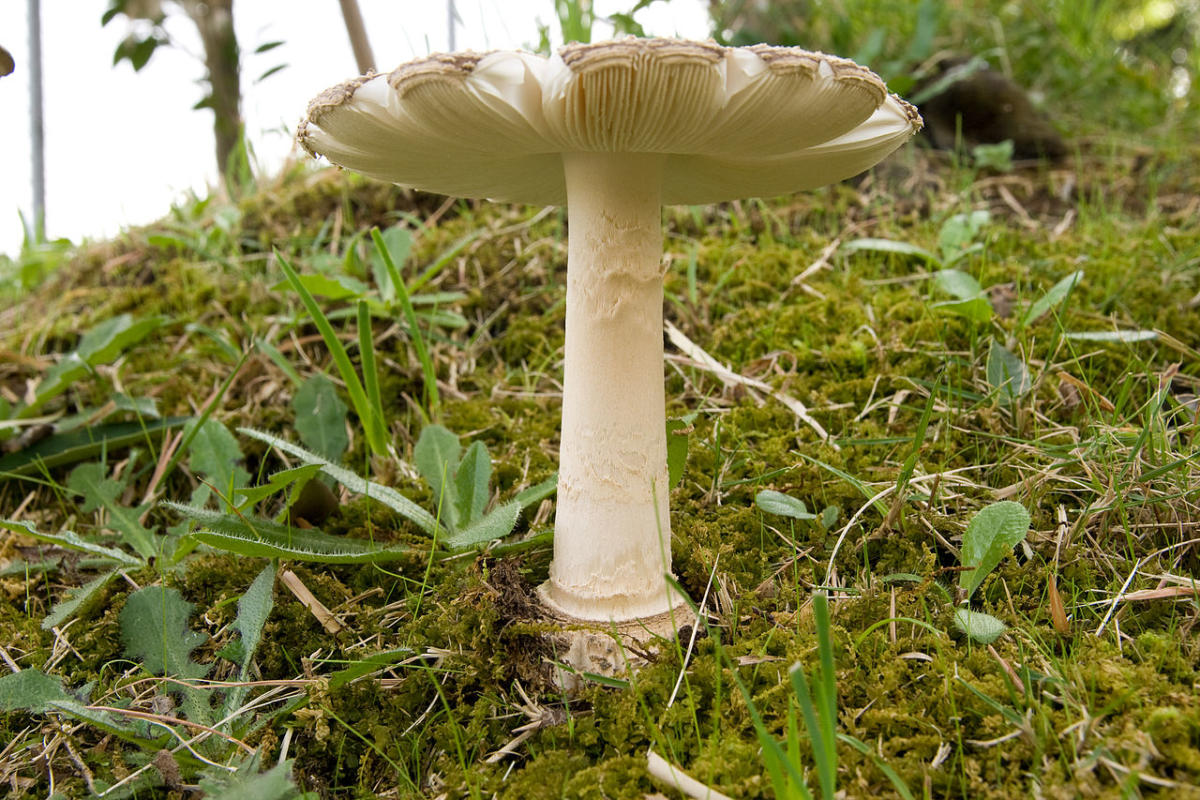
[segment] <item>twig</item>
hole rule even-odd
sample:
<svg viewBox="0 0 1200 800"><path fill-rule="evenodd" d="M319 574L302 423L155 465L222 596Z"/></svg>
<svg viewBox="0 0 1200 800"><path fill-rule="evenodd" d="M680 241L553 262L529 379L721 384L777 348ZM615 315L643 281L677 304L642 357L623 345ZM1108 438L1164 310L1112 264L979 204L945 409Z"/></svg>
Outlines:
<svg viewBox="0 0 1200 800"><path fill-rule="evenodd" d="M647 750L647 770L652 777L674 788L688 796L700 800L732 800L728 796L709 787L681 771L651 750Z"/></svg>

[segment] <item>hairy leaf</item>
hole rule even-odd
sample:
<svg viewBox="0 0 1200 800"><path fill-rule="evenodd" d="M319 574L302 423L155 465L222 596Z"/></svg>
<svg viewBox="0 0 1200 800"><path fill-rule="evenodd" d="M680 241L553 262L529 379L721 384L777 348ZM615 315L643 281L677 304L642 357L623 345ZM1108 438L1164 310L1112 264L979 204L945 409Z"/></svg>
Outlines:
<svg viewBox="0 0 1200 800"><path fill-rule="evenodd" d="M511 533L519 519L521 507L519 503L512 501L497 507L491 512L469 526L446 537L444 544L451 549L462 549L504 537Z"/></svg>
<svg viewBox="0 0 1200 800"><path fill-rule="evenodd" d="M958 630L969 638L981 644L991 644L1003 634L1007 629L1004 623L995 617L985 613L974 611L965 607L960 607L955 610L953 618L955 626Z"/></svg>
<svg viewBox="0 0 1200 800"><path fill-rule="evenodd" d="M347 406L339 397L332 381L326 375L318 373L303 383L293 399L292 405L296 416L295 427L304 445L313 451L332 461L339 461L349 446L349 440L346 430Z"/></svg>
<svg viewBox="0 0 1200 800"><path fill-rule="evenodd" d="M439 524L432 515L392 488L369 481L338 465L299 446L268 433L251 428L238 428L239 432L270 445L309 464L320 464L321 471L352 491L375 499L393 509L431 535L439 531Z"/></svg>
<svg viewBox="0 0 1200 800"><path fill-rule="evenodd" d="M190 653L208 640L206 635L190 630L187 623L194 605L185 601L176 589L159 586L150 586L139 590L128 597L119 617L124 656L142 661L147 670L156 675L168 675L186 680L203 677L208 668L191 660Z"/></svg>
<svg viewBox="0 0 1200 800"><path fill-rule="evenodd" d="M268 520L223 513L197 507L164 501L163 505L200 524L202 528L189 535L210 546L251 557L282 558L324 563L376 563L404 558L417 551L408 546L382 545L365 540L331 536L315 528L307 529L295 528Z"/></svg>
<svg viewBox="0 0 1200 800"><path fill-rule="evenodd" d="M65 530L58 533L47 533L38 531L31 522L0 519L0 527L45 542L71 550L115 561L125 566L135 567L143 565L143 561L117 549L107 547L85 540L74 532Z"/></svg>
<svg viewBox="0 0 1200 800"><path fill-rule="evenodd" d="M47 675L36 669L28 668L15 673L0 675L0 711L6 712L21 711L36 713L44 713L51 708L54 701L69 701L73 699L65 690L59 678Z"/></svg>
<svg viewBox="0 0 1200 800"><path fill-rule="evenodd" d="M492 469L491 460L485 445L480 441L475 441L468 447L456 469L454 477L456 513L459 528L470 525L482 517L489 501L489 485Z"/></svg>

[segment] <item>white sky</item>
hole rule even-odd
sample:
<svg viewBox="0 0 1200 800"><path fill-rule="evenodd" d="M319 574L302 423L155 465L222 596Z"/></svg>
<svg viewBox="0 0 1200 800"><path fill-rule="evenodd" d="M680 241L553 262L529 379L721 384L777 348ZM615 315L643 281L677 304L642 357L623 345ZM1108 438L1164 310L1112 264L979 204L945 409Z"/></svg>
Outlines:
<svg viewBox="0 0 1200 800"><path fill-rule="evenodd" d="M167 28L181 47L161 48L139 74L126 62L112 67L112 53L127 31L124 17L100 27L107 0L42 0L43 71L47 236L74 240L110 236L124 225L145 223L166 215L171 203L191 190L203 196L216 177L211 112L191 110L204 93L200 43L194 28L180 13ZM238 0L234 18L243 55L243 111L250 140L260 163L272 172L290 151L292 131L311 96L357 73L337 0ZM0 43L15 57L16 71L0 80L0 252L16 255L23 236L18 210L31 213L27 0L0 0ZM413 57L447 49L446 0L359 0L378 66L386 70ZM538 19L557 30L552 0L458 0L457 48L510 48L536 44ZM650 34L704 39L708 35L707 0L671 0L655 3L636 16ZM598 15L629 10L634 0L594 0ZM258 44L281 39L286 44L262 55L251 55ZM257 76L281 61L288 67L255 85Z"/></svg>

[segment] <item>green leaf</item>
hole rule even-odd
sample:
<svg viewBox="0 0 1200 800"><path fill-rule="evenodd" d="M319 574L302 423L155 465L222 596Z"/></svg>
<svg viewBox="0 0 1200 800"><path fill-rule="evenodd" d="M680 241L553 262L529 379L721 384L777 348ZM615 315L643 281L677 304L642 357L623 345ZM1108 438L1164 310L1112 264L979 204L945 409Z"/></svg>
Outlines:
<svg viewBox="0 0 1200 800"><path fill-rule="evenodd" d="M680 484L685 471L689 445L688 433L691 429L691 424L683 420L676 419L666 421L667 462L668 468L668 485L673 488Z"/></svg>
<svg viewBox="0 0 1200 800"><path fill-rule="evenodd" d="M234 488L234 463L244 458L236 439L222 423L209 417L193 434L189 448L189 466L193 471L204 475L219 489L224 492ZM185 428L185 438L196 425L193 423Z"/></svg>
<svg viewBox="0 0 1200 800"><path fill-rule="evenodd" d="M238 614L235 624L240 634L242 643L242 660L239 673L240 680L246 680L250 663L258 645L263 627L273 607L273 591L276 569L275 564L271 563L264 568L239 600L238 605Z"/></svg>
<svg viewBox="0 0 1200 800"><path fill-rule="evenodd" d="M489 501L489 485L492 469L491 461L485 445L480 441L475 441L468 447L456 469L454 477L457 521L459 528L469 526L482 517Z"/></svg>
<svg viewBox="0 0 1200 800"><path fill-rule="evenodd" d="M939 235L939 246L943 259L947 259L957 256L961 257L961 252L967 249L980 232L990 221L990 213L986 210L979 210L971 212L958 214L950 217L943 223Z"/></svg>
<svg viewBox="0 0 1200 800"><path fill-rule="evenodd" d="M1002 402L1011 403L1027 393L1031 387L1030 377L1022 360L1002 345L993 340L990 347L986 368L988 381Z"/></svg>
<svg viewBox="0 0 1200 800"><path fill-rule="evenodd" d="M98 324L82 336L76 349L48 371L34 392L34 400L22 410L22 417L29 416L48 400L62 392L77 380L87 375L94 366L111 362L127 349L137 343L166 322L168 318L160 316L137 320L128 314L123 314Z"/></svg>
<svg viewBox="0 0 1200 800"><path fill-rule="evenodd" d="M129 658L142 661L146 669L155 675L168 675L186 680L204 677L208 668L192 661L190 653L206 642L208 637L189 628L187 623L194 605L186 602L176 589L159 586L150 586L139 590L128 597L119 616L124 655Z"/></svg>
<svg viewBox="0 0 1200 800"><path fill-rule="evenodd" d="M513 501L499 506L485 516L468 526L446 537L443 543L450 549L461 549L505 537L513 531L519 519L521 507L517 502Z"/></svg>
<svg viewBox="0 0 1200 800"><path fill-rule="evenodd" d="M29 521L14 521L0 518L0 527L45 542L67 549L115 561L125 566L132 567L142 566L144 562L120 550L103 546L84 540L72 531L64 531L54 534L39 532Z"/></svg>
<svg viewBox="0 0 1200 800"><path fill-rule="evenodd" d="M251 428L238 428L240 433L268 444L309 464L320 464L321 471L354 492L375 499L384 504L415 524L430 535L440 532L439 523L431 514L392 488L363 479L352 472L299 446L268 433Z"/></svg>
<svg viewBox="0 0 1200 800"><path fill-rule="evenodd" d="M297 293L314 324L317 328L345 384L353 406L363 423L369 447L376 454L387 453L387 444L382 435L382 426L371 424L371 409L362 383L340 339L322 310L286 259L276 250L276 258L289 284Z"/></svg>
<svg viewBox="0 0 1200 800"><path fill-rule="evenodd" d="M417 551L409 546L377 544L366 540L331 536L315 528L303 529L288 526L269 520L224 513L166 501L163 505L198 523L202 527L189 535L212 547L250 557L281 558L323 563L377 563L409 557Z"/></svg>
<svg viewBox="0 0 1200 800"><path fill-rule="evenodd" d="M817 519L816 515L808 512L805 504L801 501L785 494L771 490L762 490L755 496L755 504L766 513L801 520Z"/></svg>
<svg viewBox="0 0 1200 800"><path fill-rule="evenodd" d="M849 252L867 251L916 257L935 265L941 264L938 257L930 251L915 245L908 243L879 238L860 238L846 243L840 248L844 251Z"/></svg>
<svg viewBox="0 0 1200 800"><path fill-rule="evenodd" d="M833 505L829 505L824 508L821 513L819 519L821 526L827 530L831 530L837 522L841 513L841 509L837 506Z"/></svg>
<svg viewBox="0 0 1200 800"><path fill-rule="evenodd" d="M347 407L338 396L336 388L331 380L323 374L318 373L306 380L294 396L292 405L296 415L295 427L304 445L315 452L332 461L339 461L350 444L346 429Z"/></svg>
<svg viewBox="0 0 1200 800"><path fill-rule="evenodd" d="M16 477L35 474L66 464L73 464L96 456L102 452L111 452L135 445L151 447L167 432L183 426L192 417L174 416L164 420L150 420L134 422L114 422L86 427L70 433L58 433L0 459L0 482Z"/></svg>
<svg viewBox="0 0 1200 800"><path fill-rule="evenodd" d="M301 466L273 473L268 479L268 483L254 487L245 487L237 490L236 494L238 510L242 510L268 497L281 492L291 486L305 483L317 475L320 471L320 464L306 464Z"/></svg>
<svg viewBox="0 0 1200 800"><path fill-rule="evenodd" d="M453 478L459 464L461 449L458 437L446 428L436 424L431 424L424 427L414 448L413 457L415 467L432 490L434 503L440 510L440 517L451 530L455 529L458 523L456 489Z"/></svg>
<svg viewBox="0 0 1200 800"><path fill-rule="evenodd" d="M365 284L352 277L344 275L329 275L318 273L311 273L298 276L297 281L313 295L323 297L333 302L341 301L348 298L362 296L369 289ZM270 288L275 291L279 291L289 288L289 282L285 280L277 283Z"/></svg>
<svg viewBox="0 0 1200 800"><path fill-rule="evenodd" d="M415 654L413 649L408 647L401 647L394 649L375 653L355 661L348 667L333 673L329 677L329 689L336 689L358 679L411 657Z"/></svg>
<svg viewBox="0 0 1200 800"><path fill-rule="evenodd" d="M1037 320L1062 303L1082 278L1085 273L1081 270L1077 270L1059 281L1040 298L1029 307L1021 324L1027 326Z"/></svg>
<svg viewBox="0 0 1200 800"><path fill-rule="evenodd" d="M399 267L404 265L408 259L412 244L411 232L405 225L401 224L387 229L381 233L381 239L393 264ZM388 306L394 304L397 297L396 284L383 256L377 250L371 252L370 260L373 275L381 297Z"/></svg>
<svg viewBox="0 0 1200 800"><path fill-rule="evenodd" d="M931 308L938 311L952 313L966 318L977 323L985 323L991 320L993 313L993 309L990 302L984 297L979 297L968 300L941 301L931 304Z"/></svg>
<svg viewBox="0 0 1200 800"><path fill-rule="evenodd" d="M959 574L959 582L969 598L992 570L1025 538L1030 526L1029 512L1021 504L1011 501L1000 501L984 507L972 518L964 534L960 556L962 566L972 568Z"/></svg>
<svg viewBox="0 0 1200 800"><path fill-rule="evenodd" d="M51 630L56 627L60 626L113 578L118 574L118 570L113 569L100 575L81 586L68 589L64 596L52 606L51 611L41 624L42 630Z"/></svg>
<svg viewBox="0 0 1200 800"><path fill-rule="evenodd" d="M990 644L997 640L1007 629L1004 623L995 617L985 613L974 611L965 607L955 609L953 620L956 628L975 642L982 644Z"/></svg>
<svg viewBox="0 0 1200 800"><path fill-rule="evenodd" d="M84 496L83 512L92 512L102 507L108 514L105 527L119 533L122 541L137 552L144 559L150 559L158 554L158 541L153 531L143 526L139 520L149 506L145 505L133 508L126 507L118 501L118 496L125 490L125 480L118 481L105 477L105 466L99 463L87 463L77 467L68 475L67 486L71 491Z"/></svg>
<svg viewBox="0 0 1200 800"><path fill-rule="evenodd" d="M300 791L291 780L291 760L280 763L260 773L257 753L234 772L211 770L200 780L199 785L204 797L220 800L317 800L317 794Z"/></svg>
<svg viewBox="0 0 1200 800"><path fill-rule="evenodd" d="M934 273L933 278L935 285L939 290L952 295L960 300L968 300L980 297L983 292L982 287L976 279L969 274L956 269L943 269Z"/></svg>
<svg viewBox="0 0 1200 800"><path fill-rule="evenodd" d="M555 494L557 487L557 473L544 481L523 490L514 497L514 501L523 509L541 501Z"/></svg>
<svg viewBox="0 0 1200 800"><path fill-rule="evenodd" d="M36 669L28 668L15 673L0 676L0 711L7 712L22 711L34 713L44 713L52 708L52 703L56 701L70 701L74 699L65 691L60 678L47 675Z"/></svg>

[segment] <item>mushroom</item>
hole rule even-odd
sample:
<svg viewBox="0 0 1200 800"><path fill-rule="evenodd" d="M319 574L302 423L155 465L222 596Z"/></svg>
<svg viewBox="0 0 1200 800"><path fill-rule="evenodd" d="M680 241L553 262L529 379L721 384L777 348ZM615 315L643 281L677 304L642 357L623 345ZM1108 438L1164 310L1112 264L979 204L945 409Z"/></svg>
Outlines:
<svg viewBox="0 0 1200 800"><path fill-rule="evenodd" d="M684 605L664 577L671 572L663 361L662 204L701 204L752 196L773 196L828 184L863 172L901 145L922 126L916 109L888 92L876 74L848 60L791 47L728 48L709 42L632 38L566 46L551 58L520 52L434 54L402 65L390 73L361 76L327 90L313 100L296 136L308 153L376 178L421 190L462 197L567 206L569 230L563 404L554 551L549 578L539 589L541 601L555 619L599 627L614 623L640 641L681 623Z"/></svg>

